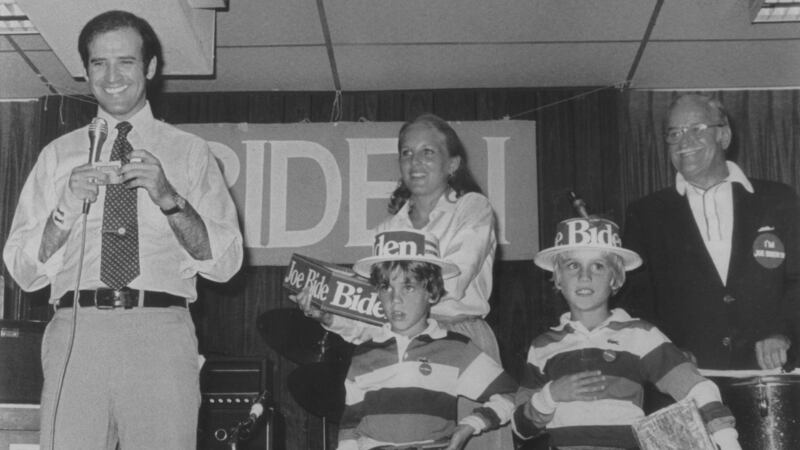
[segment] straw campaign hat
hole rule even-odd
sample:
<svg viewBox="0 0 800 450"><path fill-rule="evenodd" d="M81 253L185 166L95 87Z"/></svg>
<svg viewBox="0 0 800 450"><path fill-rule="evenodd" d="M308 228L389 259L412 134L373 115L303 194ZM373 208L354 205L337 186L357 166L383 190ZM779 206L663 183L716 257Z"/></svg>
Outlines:
<svg viewBox="0 0 800 450"><path fill-rule="evenodd" d="M537 253L534 258L534 263L545 270L554 271L554 257L563 252L574 250L602 250L621 256L626 271L632 270L642 265L642 259L636 252L622 248L618 225L610 220L599 217L579 217L561 221L557 226L554 246L543 250Z"/></svg>
<svg viewBox="0 0 800 450"><path fill-rule="evenodd" d="M461 272L456 265L441 259L440 255L438 238L430 233L419 230L409 229L391 230L377 233L373 247L373 256L364 258L356 262L353 269L356 273L368 278L370 276L371 268L374 264L386 261L417 261L431 263L442 268L442 277L446 279L457 275Z"/></svg>

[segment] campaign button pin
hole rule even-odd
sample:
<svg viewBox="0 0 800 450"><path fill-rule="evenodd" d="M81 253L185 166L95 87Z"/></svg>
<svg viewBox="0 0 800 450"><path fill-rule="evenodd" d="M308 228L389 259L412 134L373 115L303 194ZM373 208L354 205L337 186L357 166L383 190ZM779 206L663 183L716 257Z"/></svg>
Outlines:
<svg viewBox="0 0 800 450"><path fill-rule="evenodd" d="M426 359L423 358L419 360L421 363L419 367L419 370L422 375L427 376L431 374L432 372L432 367L428 362Z"/></svg>
<svg viewBox="0 0 800 450"><path fill-rule="evenodd" d="M786 257L784 244L778 236L768 232L759 234L756 238L753 244L753 255L756 261L763 267L767 269L774 269L780 266Z"/></svg>
<svg viewBox="0 0 800 450"><path fill-rule="evenodd" d="M602 358L607 362L613 362L617 357L617 355L615 351L606 349L608 350L604 350L602 354Z"/></svg>

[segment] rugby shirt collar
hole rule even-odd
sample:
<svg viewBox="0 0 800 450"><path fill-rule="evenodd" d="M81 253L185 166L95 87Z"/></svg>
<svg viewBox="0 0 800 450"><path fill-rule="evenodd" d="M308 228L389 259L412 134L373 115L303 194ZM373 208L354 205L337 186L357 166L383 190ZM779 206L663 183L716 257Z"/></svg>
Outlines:
<svg viewBox="0 0 800 450"><path fill-rule="evenodd" d="M439 324L435 319L427 318L428 327L417 335L410 337L403 336L396 333L391 330L391 324L389 323L383 325L381 333L373 339L374 342L379 343L383 343L393 338L398 339L396 340L405 339L412 340L424 335L428 335L433 339L441 339L447 335L447 331L439 326Z"/></svg>

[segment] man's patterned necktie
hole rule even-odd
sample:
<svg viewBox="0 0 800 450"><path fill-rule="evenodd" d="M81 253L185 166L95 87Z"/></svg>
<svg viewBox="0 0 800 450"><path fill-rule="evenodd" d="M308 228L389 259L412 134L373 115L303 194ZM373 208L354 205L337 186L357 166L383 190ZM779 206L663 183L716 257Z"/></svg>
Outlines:
<svg viewBox="0 0 800 450"><path fill-rule="evenodd" d="M139 258L138 233L137 189L129 189L123 184L108 184L106 193L102 229L102 238L100 280L115 290L126 286L140 274ZM112 161L120 160L122 166L128 163L132 147L127 138L127 134L132 130L132 125L128 122L121 122L117 125L118 135L114 143L110 159Z"/></svg>

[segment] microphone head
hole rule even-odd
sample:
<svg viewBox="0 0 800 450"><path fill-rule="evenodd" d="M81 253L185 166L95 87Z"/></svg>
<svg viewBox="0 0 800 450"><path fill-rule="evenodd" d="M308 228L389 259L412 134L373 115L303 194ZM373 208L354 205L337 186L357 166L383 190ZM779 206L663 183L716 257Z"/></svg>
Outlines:
<svg viewBox="0 0 800 450"><path fill-rule="evenodd" d="M267 405L270 401L271 397L269 390L266 390L257 397L252 400L252 405L250 411L250 416L255 419L259 418L263 413Z"/></svg>
<svg viewBox="0 0 800 450"><path fill-rule="evenodd" d="M102 147L108 134L108 128L106 120L98 117L95 117L89 125L88 128L88 134L90 142L90 149L89 162L94 163L99 157L100 150Z"/></svg>
<svg viewBox="0 0 800 450"><path fill-rule="evenodd" d="M88 131L90 139L104 140L108 133L108 128L106 120L99 117L95 117L89 125Z"/></svg>

